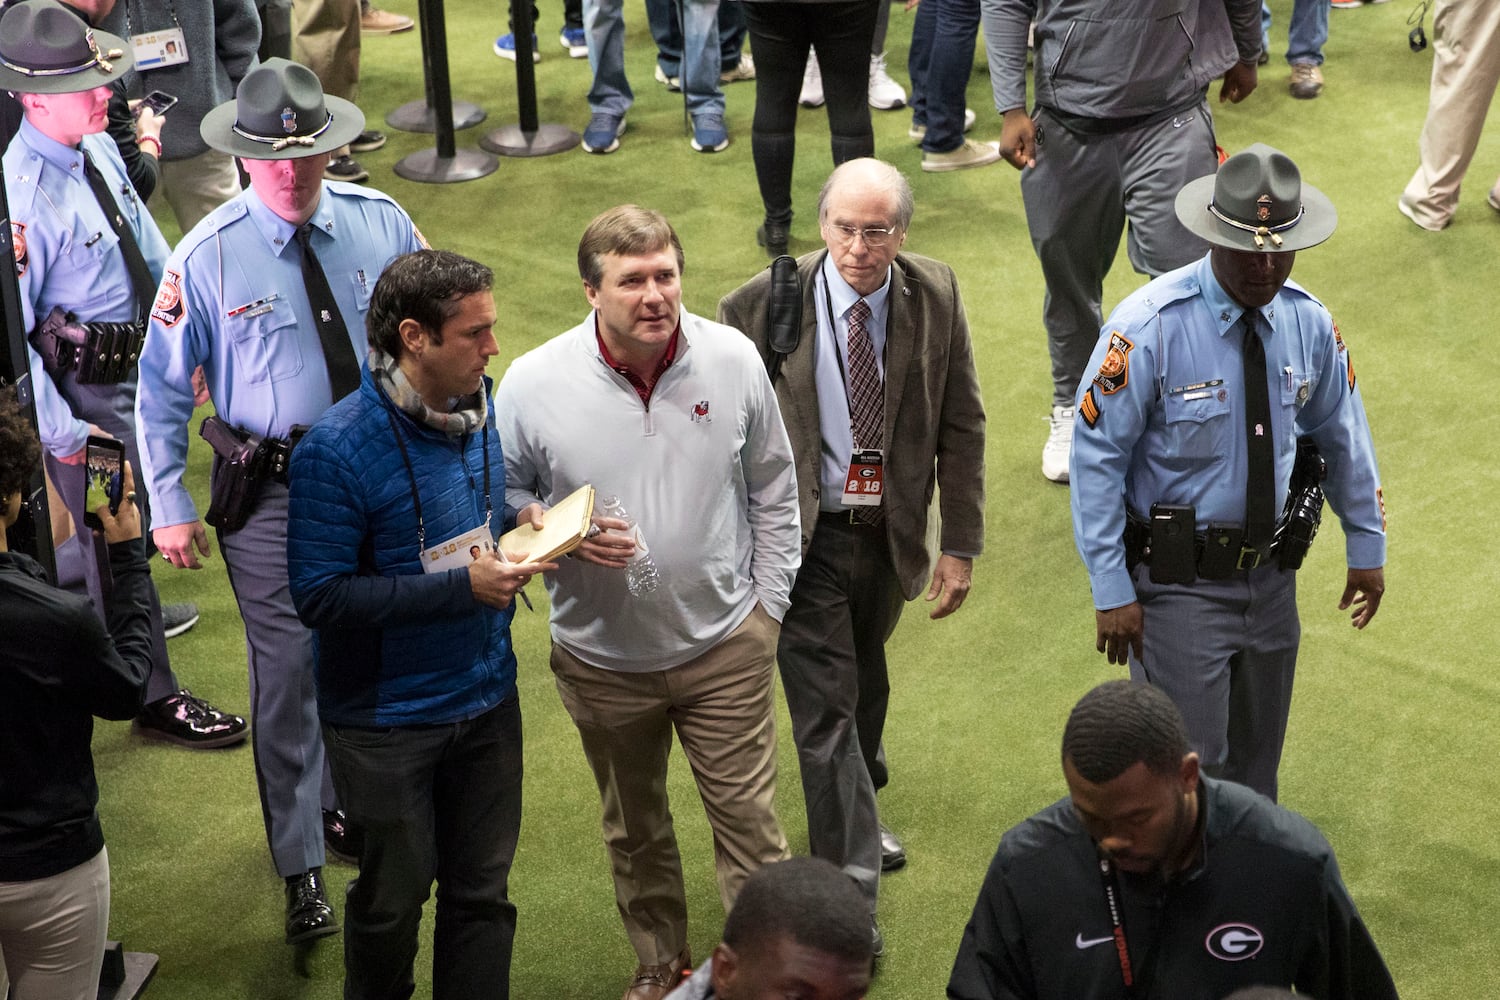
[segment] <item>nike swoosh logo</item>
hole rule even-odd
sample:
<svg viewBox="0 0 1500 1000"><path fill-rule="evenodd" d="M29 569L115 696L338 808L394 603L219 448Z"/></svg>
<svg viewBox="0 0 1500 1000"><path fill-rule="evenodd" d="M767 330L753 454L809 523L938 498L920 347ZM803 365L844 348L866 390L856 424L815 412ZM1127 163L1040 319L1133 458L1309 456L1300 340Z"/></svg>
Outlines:
<svg viewBox="0 0 1500 1000"><path fill-rule="evenodd" d="M1079 932L1075 939L1075 945L1077 949L1082 950L1113 941L1113 936L1107 936L1085 940Z"/></svg>

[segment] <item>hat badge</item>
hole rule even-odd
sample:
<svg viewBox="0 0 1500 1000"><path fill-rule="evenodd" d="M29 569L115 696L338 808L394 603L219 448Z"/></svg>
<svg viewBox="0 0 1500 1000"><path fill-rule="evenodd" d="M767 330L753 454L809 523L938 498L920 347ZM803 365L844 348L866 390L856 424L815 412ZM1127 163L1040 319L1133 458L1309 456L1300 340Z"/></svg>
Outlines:
<svg viewBox="0 0 1500 1000"><path fill-rule="evenodd" d="M289 106L283 108L280 117L281 124L285 133L289 135L295 133L297 127L296 114L294 110Z"/></svg>
<svg viewBox="0 0 1500 1000"><path fill-rule="evenodd" d="M1257 219L1262 222L1266 221L1270 218L1272 201L1271 197L1267 194L1263 194L1258 198L1256 203L1257 207L1256 211Z"/></svg>

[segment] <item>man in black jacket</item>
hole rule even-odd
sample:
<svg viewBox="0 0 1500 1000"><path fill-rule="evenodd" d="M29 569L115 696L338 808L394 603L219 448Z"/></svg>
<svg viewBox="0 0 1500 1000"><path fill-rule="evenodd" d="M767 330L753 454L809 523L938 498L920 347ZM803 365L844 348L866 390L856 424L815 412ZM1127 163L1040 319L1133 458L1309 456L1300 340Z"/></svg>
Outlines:
<svg viewBox="0 0 1500 1000"><path fill-rule="evenodd" d="M140 712L151 661L148 609L150 583L128 463L124 472L125 495L115 516L102 504L100 510L114 581L106 629L87 599L53 587L35 559L8 551L5 532L17 520L23 493L41 456L36 432L17 410L13 392L0 396L0 997L13 985L16 997L93 998L97 992L109 911L109 867L97 813L98 790L90 748L93 717L128 720Z"/></svg>
<svg viewBox="0 0 1500 1000"><path fill-rule="evenodd" d="M1003 837L965 931L946 993L953 1000L1110 1000L1121 998L1217 1000L1246 985L1278 985L1324 1000L1396 1000L1396 986L1344 886L1330 845L1309 822L1240 785L1203 777L1178 710L1164 693L1143 684L1122 679L1093 688L1074 708L1064 731L1062 761L1070 796L1009 830Z"/></svg>

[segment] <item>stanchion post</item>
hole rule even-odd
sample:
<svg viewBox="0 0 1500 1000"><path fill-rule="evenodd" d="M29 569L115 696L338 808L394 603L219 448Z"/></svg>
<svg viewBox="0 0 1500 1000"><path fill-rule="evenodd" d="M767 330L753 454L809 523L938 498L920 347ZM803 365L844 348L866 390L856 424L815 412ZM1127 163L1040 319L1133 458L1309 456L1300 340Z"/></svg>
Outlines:
<svg viewBox="0 0 1500 1000"><path fill-rule="evenodd" d="M516 43L516 89L519 119L519 125L508 125L492 131L479 140L480 148L505 156L524 157L548 155L572 149L580 143L581 137L566 126L539 123L534 63L530 56L534 25L531 0L510 0L512 30Z"/></svg>
<svg viewBox="0 0 1500 1000"><path fill-rule="evenodd" d="M395 174L405 179L429 183L452 183L476 179L494 172L499 165L495 157L478 150L456 150L446 39L446 27L442 0L419 0L419 14L422 19L422 40L425 76L430 88L431 105L435 116L436 149L417 152L404 157L394 165Z"/></svg>

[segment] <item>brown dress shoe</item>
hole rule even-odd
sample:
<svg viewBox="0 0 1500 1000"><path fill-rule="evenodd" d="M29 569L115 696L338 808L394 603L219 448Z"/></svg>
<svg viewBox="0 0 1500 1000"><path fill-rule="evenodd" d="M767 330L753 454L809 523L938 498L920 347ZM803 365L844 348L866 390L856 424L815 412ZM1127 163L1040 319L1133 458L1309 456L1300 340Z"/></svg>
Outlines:
<svg viewBox="0 0 1500 1000"><path fill-rule="evenodd" d="M680 984L691 963L689 950L685 947L679 955L668 963L651 965L638 965L631 984L623 995L622 1000L661 1000Z"/></svg>

